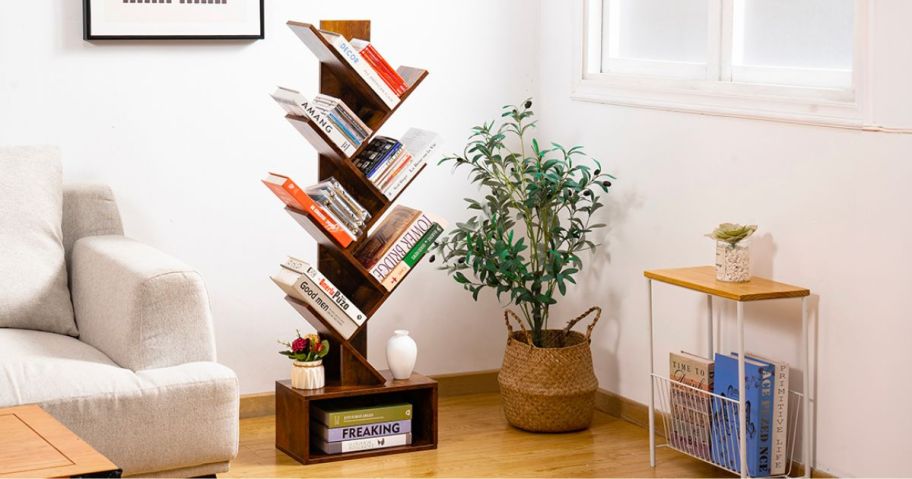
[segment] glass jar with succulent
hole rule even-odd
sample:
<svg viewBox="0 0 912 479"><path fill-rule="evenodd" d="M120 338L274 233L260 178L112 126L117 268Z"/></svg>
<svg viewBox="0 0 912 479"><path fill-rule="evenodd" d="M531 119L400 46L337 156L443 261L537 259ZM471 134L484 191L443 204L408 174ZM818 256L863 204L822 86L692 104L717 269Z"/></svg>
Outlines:
<svg viewBox="0 0 912 479"><path fill-rule="evenodd" d="M576 280L584 265L582 256L598 247L591 237L593 232L607 225L593 221L597 211L603 207L599 194L608 192L614 177L603 171L599 162L586 156L580 146L565 147L555 142L546 147L530 136L535 125L531 99L519 105L503 107L502 122L487 122L475 127L462 153L442 158L440 164L452 164L455 170L468 170L470 181L481 188L481 198L465 198L471 217L455 226L436 246L444 268L477 301L481 290L491 290L502 303L515 305L523 318L518 323L525 331L513 333L509 321L507 351L499 377L507 418L512 424L527 430L548 431L573 430L588 426L597 382L593 374L588 339L599 313L584 335L570 330L574 323L600 308L594 307L559 330L548 330L549 310ZM526 407L535 404L539 406L550 400L562 401L576 414L573 418L546 418ZM574 398L560 394L540 394L548 388L570 388L579 394ZM548 371L534 369L543 364L563 364ZM565 362L552 356L561 354L574 356ZM512 354L510 348L521 343L522 347Z"/></svg>
<svg viewBox="0 0 912 479"><path fill-rule="evenodd" d="M722 223L710 233L705 236L716 240L716 276L718 280L729 282L745 282L750 280L750 258L749 245L745 240L751 236L757 229L757 225L744 225L729 223Z"/></svg>
<svg viewBox="0 0 912 479"><path fill-rule="evenodd" d="M325 383L325 374L321 359L328 354L330 347L328 340L321 340L318 334L309 334L303 337L300 332L296 331L297 337L290 342L277 341L288 349L279 352L293 360L291 377L292 387L299 389L315 389L323 387Z"/></svg>

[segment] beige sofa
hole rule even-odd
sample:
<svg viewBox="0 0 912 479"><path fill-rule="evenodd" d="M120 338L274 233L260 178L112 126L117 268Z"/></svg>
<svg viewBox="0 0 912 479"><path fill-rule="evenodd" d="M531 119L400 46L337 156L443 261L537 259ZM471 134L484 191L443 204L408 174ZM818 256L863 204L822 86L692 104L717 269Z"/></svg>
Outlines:
<svg viewBox="0 0 912 479"><path fill-rule="evenodd" d="M65 186L63 193L62 236L70 294L79 336L0 326L0 407L37 403L122 468L125 475L198 476L226 471L238 448L238 385L235 373L216 362L212 320L206 290L199 274L180 262L148 246L124 237L120 217L110 189L98 186Z"/></svg>

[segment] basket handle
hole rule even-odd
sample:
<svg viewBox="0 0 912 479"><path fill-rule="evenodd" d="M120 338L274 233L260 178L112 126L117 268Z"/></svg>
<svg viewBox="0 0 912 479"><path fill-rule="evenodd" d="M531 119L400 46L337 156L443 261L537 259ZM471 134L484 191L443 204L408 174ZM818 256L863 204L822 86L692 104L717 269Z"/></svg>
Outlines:
<svg viewBox="0 0 912 479"><path fill-rule="evenodd" d="M591 341L591 336L593 329L598 321L599 321L602 310L599 306L593 306L577 317L569 321L563 330L563 335L566 337L574 325L594 311L596 312L595 316L592 322L588 325L585 336L587 341Z"/></svg>
<svg viewBox="0 0 912 479"><path fill-rule="evenodd" d="M514 331L509 319L512 314L513 319L518 323L526 339L527 344L532 347L530 336L527 331L521 319L513 311L509 310L504 310L504 318L506 326L508 330L508 342L513 340L512 338Z"/></svg>

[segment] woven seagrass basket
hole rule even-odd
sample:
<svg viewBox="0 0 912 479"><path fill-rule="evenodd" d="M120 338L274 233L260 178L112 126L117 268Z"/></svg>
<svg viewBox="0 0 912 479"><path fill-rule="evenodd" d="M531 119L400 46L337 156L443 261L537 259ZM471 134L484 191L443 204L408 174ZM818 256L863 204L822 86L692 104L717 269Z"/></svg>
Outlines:
<svg viewBox="0 0 912 479"><path fill-rule="evenodd" d="M594 409L595 395L598 385L593 369L590 342L591 332L601 314L601 308L593 307L580 316L570 321L563 330L543 330L543 344L547 347L535 347L532 343L531 336L515 313L505 310L505 320L509 332L503 364L498 375L505 415L510 424L521 429L534 432L568 432L587 428L591 423ZM596 312L594 320L588 327L585 335L569 329L577 322L592 313ZM522 331L514 331L509 320L509 314L520 324Z"/></svg>

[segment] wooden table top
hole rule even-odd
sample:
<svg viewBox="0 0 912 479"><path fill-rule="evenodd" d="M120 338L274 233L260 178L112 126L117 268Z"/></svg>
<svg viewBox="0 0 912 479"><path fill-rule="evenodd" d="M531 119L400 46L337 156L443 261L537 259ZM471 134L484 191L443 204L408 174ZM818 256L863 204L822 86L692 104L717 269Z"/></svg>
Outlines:
<svg viewBox="0 0 912 479"><path fill-rule="evenodd" d="M769 279L758 277L752 277L750 281L738 283L720 281L716 279L714 266L700 266L694 267L652 270L644 271L644 276L650 279L741 302L787 298L798 298L810 295L810 289L773 281Z"/></svg>
<svg viewBox="0 0 912 479"><path fill-rule="evenodd" d="M0 477L66 477L86 475L118 470L118 467L37 405L30 405L7 408L0 408Z"/></svg>

